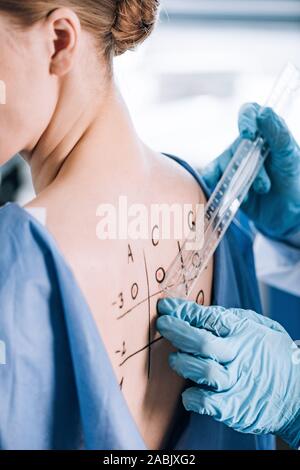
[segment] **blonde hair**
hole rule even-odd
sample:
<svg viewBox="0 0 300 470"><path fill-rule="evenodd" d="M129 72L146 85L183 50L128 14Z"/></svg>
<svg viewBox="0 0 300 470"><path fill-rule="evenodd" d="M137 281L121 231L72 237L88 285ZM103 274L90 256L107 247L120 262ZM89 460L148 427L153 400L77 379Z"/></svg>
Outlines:
<svg viewBox="0 0 300 470"><path fill-rule="evenodd" d="M131 50L144 41L151 33L155 26L159 10L160 0L0 0L0 10L11 15L23 26L30 26L44 18L54 10L60 7L70 7L78 16L81 22L82 27L93 34L100 49L100 51L110 63L113 56L118 56L129 50Z"/></svg>

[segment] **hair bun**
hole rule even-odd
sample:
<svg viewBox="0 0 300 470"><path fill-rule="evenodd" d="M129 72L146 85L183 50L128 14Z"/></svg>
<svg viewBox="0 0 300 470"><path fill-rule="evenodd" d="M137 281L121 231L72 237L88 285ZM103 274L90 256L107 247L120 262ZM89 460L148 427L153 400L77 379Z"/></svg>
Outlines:
<svg viewBox="0 0 300 470"><path fill-rule="evenodd" d="M118 56L124 53L128 50L131 50L141 43L150 35L154 28L156 23L160 2L159 0L118 0L117 4L115 20L111 30L114 43L114 55Z"/></svg>

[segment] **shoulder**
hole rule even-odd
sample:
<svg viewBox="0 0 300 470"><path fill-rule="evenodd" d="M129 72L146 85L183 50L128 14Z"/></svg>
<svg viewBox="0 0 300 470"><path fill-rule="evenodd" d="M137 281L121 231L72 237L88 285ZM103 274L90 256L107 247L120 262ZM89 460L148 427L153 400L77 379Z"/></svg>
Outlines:
<svg viewBox="0 0 300 470"><path fill-rule="evenodd" d="M177 168L177 175L184 187L188 188L190 194L195 193L197 194L197 188L200 194L201 202L204 202L209 199L212 191L207 186L201 174L201 172L179 157L169 154L162 154L168 157L166 158L168 166L175 165ZM234 234L238 234L238 236L243 238L252 245L254 237L254 233L252 227L250 226L248 217L241 211L239 211L230 227L229 233Z"/></svg>
<svg viewBox="0 0 300 470"><path fill-rule="evenodd" d="M168 153L160 153L157 159L157 163L159 176L157 175L158 181L163 182L163 186L165 193L169 190L171 194L175 193L178 198L185 202L198 203L205 203L208 195L207 189L198 171L192 167L189 163L175 155Z"/></svg>

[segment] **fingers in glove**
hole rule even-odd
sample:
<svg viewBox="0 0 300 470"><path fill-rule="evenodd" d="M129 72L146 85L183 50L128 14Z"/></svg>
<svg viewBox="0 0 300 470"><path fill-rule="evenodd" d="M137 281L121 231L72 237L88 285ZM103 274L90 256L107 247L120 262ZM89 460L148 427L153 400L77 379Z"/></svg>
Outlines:
<svg viewBox="0 0 300 470"><path fill-rule="evenodd" d="M232 158L238 147L241 141L240 137L235 140L235 141L224 153L207 166L205 168L202 172L203 179L209 188L211 189L215 188Z"/></svg>
<svg viewBox="0 0 300 470"><path fill-rule="evenodd" d="M263 165L254 181L253 186L252 186L254 191L258 194L265 194L269 192L271 188L271 181L266 170L264 166Z"/></svg>
<svg viewBox="0 0 300 470"><path fill-rule="evenodd" d="M236 351L225 338L220 338L212 334L211 332L191 326L189 323L178 318L167 316L162 316L158 318L156 325L159 332L177 349L181 351L203 357L212 359L220 363L227 363L232 361L236 355Z"/></svg>
<svg viewBox="0 0 300 470"><path fill-rule="evenodd" d="M245 103L241 108L239 114L239 120L238 124L240 133L243 139L248 139L253 140L256 138L258 129L257 124L257 117L262 107L255 103Z"/></svg>
<svg viewBox="0 0 300 470"><path fill-rule="evenodd" d="M270 149L272 156L272 161L275 162L279 159L282 166L282 159L293 159L293 163L297 160L294 155L297 148L299 154L299 148L294 138L288 128L284 120L280 117L270 108L266 107L261 112L257 119L258 128L260 133L266 141Z"/></svg>
<svg viewBox="0 0 300 470"><path fill-rule="evenodd" d="M202 389L198 387L190 387L182 393L182 398L183 404L187 411L192 411L202 415L212 416L216 420L236 429L242 431L241 426L240 427L235 413L240 414L236 410L236 400L229 396L230 391L220 392L216 392Z"/></svg>
<svg viewBox="0 0 300 470"><path fill-rule="evenodd" d="M216 336L225 337L233 332L237 325L237 317L223 307L215 306L206 307L198 304L192 301L188 301L181 299L165 298L158 301L158 311L160 315L167 315L178 318L187 322L192 326L199 328L204 328L215 334Z"/></svg>
<svg viewBox="0 0 300 470"><path fill-rule="evenodd" d="M184 378L192 381L200 385L204 385L218 391L222 391L227 390L232 387L235 382L235 379L227 368L217 362L210 359L205 359L201 357L196 357L192 355L184 353L172 353L169 358L169 364L175 372Z"/></svg>

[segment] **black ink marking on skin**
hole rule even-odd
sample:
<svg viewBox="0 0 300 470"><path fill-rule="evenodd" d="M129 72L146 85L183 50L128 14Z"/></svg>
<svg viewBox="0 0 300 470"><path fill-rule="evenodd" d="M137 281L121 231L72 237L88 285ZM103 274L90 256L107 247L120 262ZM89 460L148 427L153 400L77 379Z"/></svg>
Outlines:
<svg viewBox="0 0 300 470"><path fill-rule="evenodd" d="M122 390L124 381L124 377L123 376L119 384L120 388L120 390Z"/></svg>
<svg viewBox="0 0 300 470"><path fill-rule="evenodd" d="M136 355L140 353L146 349L150 350L151 346L155 343L163 339L165 339L161 336L158 338L157 338L141 348L128 356L119 364L119 367L123 366L127 361Z"/></svg>
<svg viewBox="0 0 300 470"><path fill-rule="evenodd" d="M164 268L163 267L159 267L161 268L158 268L155 274L156 280L158 283L162 283L164 281L166 273L165 272Z"/></svg>
<svg viewBox="0 0 300 470"><path fill-rule="evenodd" d="M185 276L184 272L185 268L182 252L179 241L177 242L179 253L180 253L181 267L183 274L183 283L185 286L186 296L188 296L188 283Z"/></svg>
<svg viewBox="0 0 300 470"><path fill-rule="evenodd" d="M197 295L196 299L196 303L200 305L204 305L204 294L203 290L200 290Z"/></svg>
<svg viewBox="0 0 300 470"><path fill-rule="evenodd" d="M128 265L131 259L132 264L133 262L134 264L134 260L132 250L130 244L128 244Z"/></svg>
<svg viewBox="0 0 300 470"><path fill-rule="evenodd" d="M145 254L145 252L143 252L144 264L146 277L147 285L147 289L148 319L148 342L149 346L148 353L148 379L150 378L151 364L151 315L150 294L150 288L148 271L146 259Z"/></svg>
<svg viewBox="0 0 300 470"><path fill-rule="evenodd" d="M144 303L148 301L148 298L144 298L133 306L117 317L117 320L119 320L121 319L143 304ZM163 290L160 290L150 295L150 299L153 297L157 296L164 292Z"/></svg>
<svg viewBox="0 0 300 470"><path fill-rule="evenodd" d="M122 309L124 305L124 299L123 292L122 292L118 295L119 299L119 303L120 301L119 305L119 309Z"/></svg>
<svg viewBox="0 0 300 470"><path fill-rule="evenodd" d="M158 225L155 225L152 230L152 243L154 247L155 245L155 247L159 244L159 229ZM155 239L154 234L155 230L157 230L158 232L158 238Z"/></svg>
<svg viewBox="0 0 300 470"><path fill-rule="evenodd" d="M122 349L118 350L115 351L115 354L121 354L121 358L122 357L126 354L126 345L124 340L122 344Z"/></svg>
<svg viewBox="0 0 300 470"><path fill-rule="evenodd" d="M175 286L177 287L182 285L188 282L191 283L196 279L199 277L196 275L194 276L187 281L184 281L179 283L173 284L171 284L167 287L171 288ZM163 290L162 290L161 293L165 291Z"/></svg>
<svg viewBox="0 0 300 470"><path fill-rule="evenodd" d="M199 253L197 252L196 251L193 255L192 259L192 263L195 268L199 268L200 266L200 262L201 262Z"/></svg>
<svg viewBox="0 0 300 470"><path fill-rule="evenodd" d="M194 219L194 214L192 210L190 212L189 210L188 217L188 225L191 231L195 231L195 224L196 226Z"/></svg>
<svg viewBox="0 0 300 470"><path fill-rule="evenodd" d="M139 290L138 284L136 283L134 283L131 288L131 296L134 301L137 297Z"/></svg>

